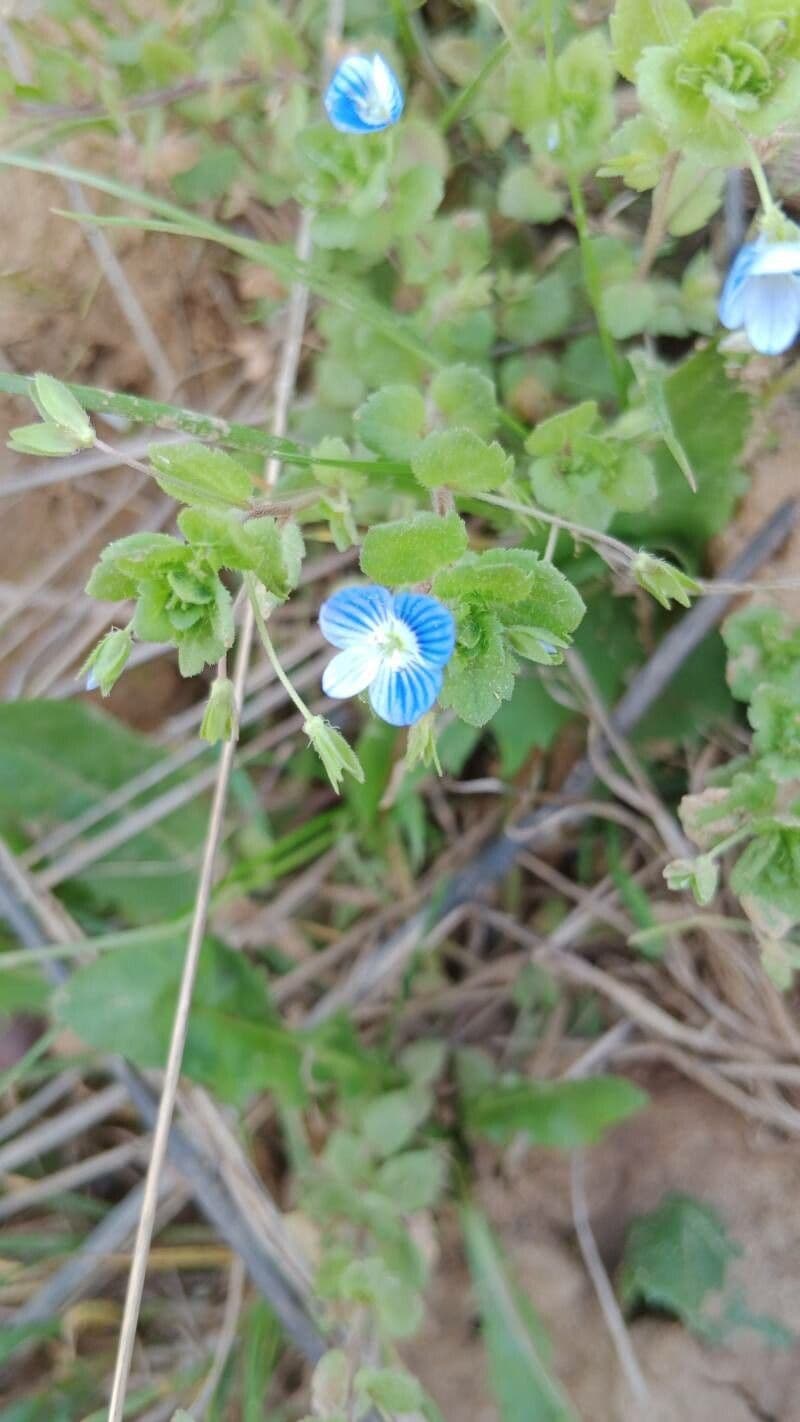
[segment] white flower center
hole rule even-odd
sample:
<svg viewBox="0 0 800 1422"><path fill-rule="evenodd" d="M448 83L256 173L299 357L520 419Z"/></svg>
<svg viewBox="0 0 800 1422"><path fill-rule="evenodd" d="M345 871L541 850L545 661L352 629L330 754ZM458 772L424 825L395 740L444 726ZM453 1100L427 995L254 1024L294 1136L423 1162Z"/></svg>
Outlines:
<svg viewBox="0 0 800 1422"><path fill-rule="evenodd" d="M390 615L373 634L373 639L384 663L394 670L406 667L418 657L419 651L416 636L408 625L394 615Z"/></svg>
<svg viewBox="0 0 800 1422"><path fill-rule="evenodd" d="M383 63L374 63L372 67L370 91L367 96L356 101L356 107L363 122L371 124L387 123L391 116L392 96L391 76Z"/></svg>

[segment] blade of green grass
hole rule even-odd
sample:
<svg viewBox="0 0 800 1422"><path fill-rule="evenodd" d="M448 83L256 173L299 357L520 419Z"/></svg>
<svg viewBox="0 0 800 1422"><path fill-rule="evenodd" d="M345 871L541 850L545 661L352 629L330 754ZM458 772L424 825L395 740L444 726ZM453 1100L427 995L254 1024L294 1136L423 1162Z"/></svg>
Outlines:
<svg viewBox="0 0 800 1422"><path fill-rule="evenodd" d="M283 462L304 466L317 464L351 468L365 472L391 475L411 473L408 464L386 460L351 460L338 456L335 460L320 458L293 441L268 435L256 428L158 401L69 382L63 382L86 410L95 413L111 413L131 421L170 431L178 431L206 440L211 440L237 450L265 455L278 455ZM31 397L34 384L33 377L0 370L0 393Z"/></svg>
<svg viewBox="0 0 800 1422"><path fill-rule="evenodd" d="M155 229L179 235L204 238L218 243L273 271L286 284L302 282L316 295L344 308L381 332L399 346L408 350L431 367L441 364L426 341L418 335L403 317L360 291L339 274L331 274L318 262L300 260L289 248L245 237L217 223L200 217L176 204L108 177L53 160L40 159L33 155L1 150L0 164L43 173L67 181L73 181L123 201L131 202L167 221L169 226ZM134 217L123 219L125 225L147 229L148 222Z"/></svg>

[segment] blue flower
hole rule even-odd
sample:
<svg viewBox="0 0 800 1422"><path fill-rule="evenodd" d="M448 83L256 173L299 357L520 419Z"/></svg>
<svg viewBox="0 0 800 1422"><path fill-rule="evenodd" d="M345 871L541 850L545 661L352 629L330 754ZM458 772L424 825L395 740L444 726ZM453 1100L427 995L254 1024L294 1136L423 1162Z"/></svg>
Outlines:
<svg viewBox="0 0 800 1422"><path fill-rule="evenodd" d="M375 53L370 56L356 55L345 58L338 66L325 93L324 102L327 114L335 128L345 133L363 133L383 130L397 123L403 112L404 97L396 76L381 55Z"/></svg>
<svg viewBox="0 0 800 1422"><path fill-rule="evenodd" d="M776 355L786 351L792 345L800 330L800 242L768 242L762 238L741 248L731 266L724 284L719 303L719 317L723 325L732 330L744 327L751 344L760 354Z"/></svg>
<svg viewBox="0 0 800 1422"><path fill-rule="evenodd" d="M393 594L379 585L344 588L323 603L318 621L323 635L334 646L342 649L326 667L321 684L326 694L335 698L349 698L368 689L370 702L377 715L392 725L409 725L419 720L433 705L441 689L445 667L454 652L455 626L452 614L439 600L427 595L405 591Z"/></svg>

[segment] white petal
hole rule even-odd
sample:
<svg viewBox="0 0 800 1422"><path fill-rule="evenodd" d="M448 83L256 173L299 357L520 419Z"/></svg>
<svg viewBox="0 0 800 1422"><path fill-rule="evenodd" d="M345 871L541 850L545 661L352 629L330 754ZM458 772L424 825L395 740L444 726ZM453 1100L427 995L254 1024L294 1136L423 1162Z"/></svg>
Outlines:
<svg viewBox="0 0 800 1422"><path fill-rule="evenodd" d="M800 328L800 282L792 275L751 277L747 283L744 296L744 324L749 340L756 351L766 355L779 355L792 345Z"/></svg>
<svg viewBox="0 0 800 1422"><path fill-rule="evenodd" d="M751 270L754 275L800 273L800 242L779 242L777 243L758 243L756 257Z"/></svg>
<svg viewBox="0 0 800 1422"><path fill-rule="evenodd" d="M389 67L380 54L374 54L372 61L372 69L371 76L374 93L378 101L388 115L391 111L396 85L396 81Z"/></svg>
<svg viewBox="0 0 800 1422"><path fill-rule="evenodd" d="M758 245L750 243L743 246L737 254L727 274L720 297L718 310L721 323L730 330L735 330L742 326L744 319L744 295L747 284L758 256Z"/></svg>
<svg viewBox="0 0 800 1422"><path fill-rule="evenodd" d="M337 654L326 667L322 679L322 688L326 695L340 699L349 698L365 690L373 681L379 672L381 664L381 656L378 650L367 643L351 646Z"/></svg>

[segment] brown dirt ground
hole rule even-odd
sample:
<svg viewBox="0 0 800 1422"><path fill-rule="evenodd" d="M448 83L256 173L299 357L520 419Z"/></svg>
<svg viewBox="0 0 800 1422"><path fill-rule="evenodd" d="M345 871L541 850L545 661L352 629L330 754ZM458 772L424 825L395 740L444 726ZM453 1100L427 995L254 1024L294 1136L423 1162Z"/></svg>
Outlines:
<svg viewBox="0 0 800 1422"><path fill-rule="evenodd" d="M751 478L750 486L741 502L736 519L715 542L714 559L716 567L721 567L737 555L767 517L785 501L800 496L797 450L800 433L800 394L795 392L784 396L770 408L767 426L756 431L746 465ZM760 585L800 578L800 522L778 556L761 570L756 580ZM800 604L800 589L765 590L764 596L796 618Z"/></svg>
<svg viewBox="0 0 800 1422"><path fill-rule="evenodd" d="M0 206L15 217L0 228L0 355L6 367L26 373L44 368L59 376L124 391L154 395L151 371L121 314L78 224L57 216L52 209L70 206L65 190L52 179L7 168L0 173ZM221 377L227 381L236 368L230 357L230 329L224 318L225 292L216 253L198 244L128 230L107 234L136 293L182 383L174 398L208 409ZM0 577L8 583L20 582L46 558L65 544L100 507L96 494L83 482L53 486L3 501L0 534ZM194 698L170 663L163 659L132 671L109 703L117 714L146 730L157 727L165 716ZM86 576L107 538L130 532L131 521L122 515L109 525L108 534L83 551L78 564L66 570L63 581L71 589ZM32 418L29 402L0 400L0 445L4 445L8 429ZM2 471L9 476L23 474L31 462L3 450Z"/></svg>
<svg viewBox="0 0 800 1422"><path fill-rule="evenodd" d="M730 1279L743 1288L751 1311L771 1315L800 1334L800 1158L797 1148L749 1122L696 1087L665 1075L649 1082L653 1102L644 1113L614 1130L586 1156L587 1191L592 1228L607 1269L613 1278L631 1219L656 1207L670 1190L693 1194L717 1209L744 1255L731 1266ZM627 1390L594 1292L577 1249L571 1218L568 1157L562 1152L532 1148L511 1173L488 1151L479 1163L476 1197L498 1234L519 1281L540 1314L554 1343L554 1369L582 1422L642 1422L642 1412ZM800 1349L769 1350L755 1335L739 1331L723 1346L710 1348L697 1340L679 1323L644 1314L630 1324L631 1341L653 1397L646 1422L767 1422L800 1422ZM406 1352L448 1420L461 1416L472 1422L499 1422L487 1390L483 1351L455 1218L448 1220L441 1235L442 1252L431 1293L424 1336Z"/></svg>

